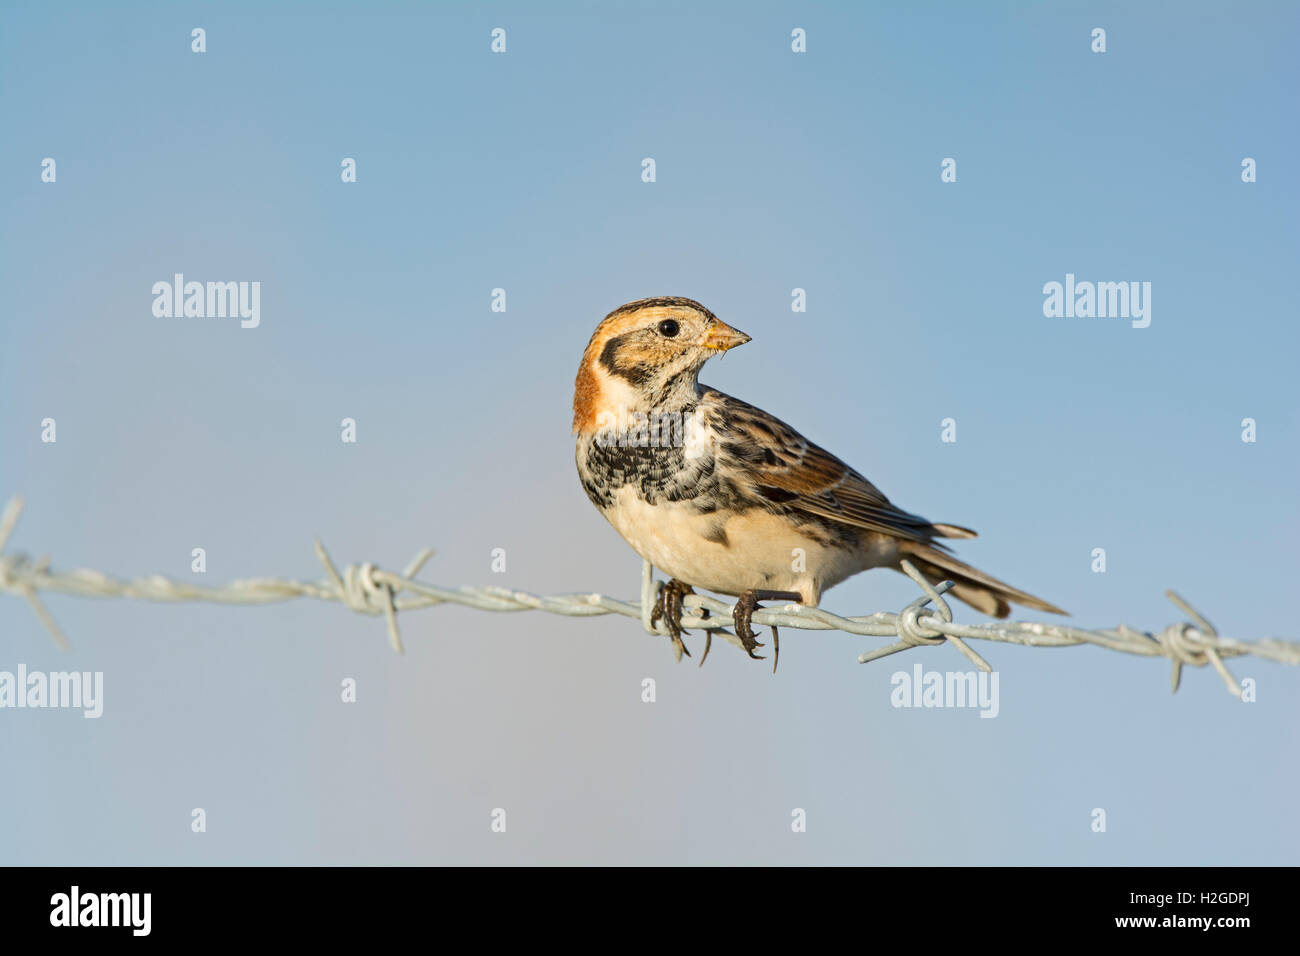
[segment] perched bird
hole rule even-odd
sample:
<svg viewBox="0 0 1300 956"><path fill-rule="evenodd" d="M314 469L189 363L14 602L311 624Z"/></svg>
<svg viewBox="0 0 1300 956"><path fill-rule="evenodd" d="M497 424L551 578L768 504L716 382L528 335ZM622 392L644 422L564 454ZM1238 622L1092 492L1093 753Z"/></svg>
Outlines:
<svg viewBox="0 0 1300 956"><path fill-rule="evenodd" d="M634 550L672 578L660 591L652 620L664 619L677 654L689 653L681 639L681 599L698 587L738 598L732 614L736 633L751 658L759 646L749 620L759 601L774 600L816 606L825 590L868 568L900 569L905 558L930 582L955 581L950 593L981 612L1005 618L1011 603L1064 615L1056 606L1004 583L956 559L939 539L972 538L976 532L952 524L934 523L899 509L862 475L767 412L697 381L706 360L752 340L691 298L661 297L633 301L607 314L587 344L576 378L573 410L577 468L585 493Z"/></svg>

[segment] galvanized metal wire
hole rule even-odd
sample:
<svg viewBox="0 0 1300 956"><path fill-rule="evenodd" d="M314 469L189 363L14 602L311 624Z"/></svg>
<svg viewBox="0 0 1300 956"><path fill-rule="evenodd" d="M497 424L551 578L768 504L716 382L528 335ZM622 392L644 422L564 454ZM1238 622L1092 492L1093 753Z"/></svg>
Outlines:
<svg viewBox="0 0 1300 956"><path fill-rule="evenodd" d="M647 633L666 634L663 624L650 621L660 585L648 563L644 564L640 602L627 602L593 592L545 596L499 587L441 587L414 579L434 551L423 549L398 574L368 563L338 569L319 539L314 548L326 577L316 582L274 578L242 579L217 588L187 583L157 575L127 580L91 570L54 571L49 556L36 559L5 549L24 505L15 496L0 517L0 592L23 597L59 647L67 649L67 640L39 596L43 592L164 602L204 602L243 605L257 605L303 598L337 602L358 613L384 617L392 650L404 652L397 614L450 603L490 612L540 611L558 615L590 617L614 614L640 620ZM966 642L980 640L1040 647L1092 645L1139 656L1168 658L1172 663L1172 690L1178 690L1183 666L1214 667L1232 694L1240 696L1242 689L1223 662L1233 657L1246 656L1300 666L1300 642L1278 639L1243 641L1221 636L1211 623L1172 590L1165 594L1188 619L1151 633L1126 627L1093 630L1040 622L957 623L943 596L953 582L930 583L907 561L903 567L923 593L899 611L847 617L822 609L791 604L755 610L753 624L811 630L835 630L868 637L894 638L893 642L857 657L864 664L914 647L950 644L981 670L992 671L990 664ZM740 640L725 628L731 622L733 605L705 595L687 595L683 601L682 627L705 630L740 646Z"/></svg>

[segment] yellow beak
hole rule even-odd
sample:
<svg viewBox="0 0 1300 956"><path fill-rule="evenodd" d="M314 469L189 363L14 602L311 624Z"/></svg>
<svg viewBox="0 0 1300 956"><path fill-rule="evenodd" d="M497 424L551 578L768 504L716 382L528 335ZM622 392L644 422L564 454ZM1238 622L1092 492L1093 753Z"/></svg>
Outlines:
<svg viewBox="0 0 1300 956"><path fill-rule="evenodd" d="M751 341L751 337L719 320L709 328L701 344L706 348L723 352Z"/></svg>

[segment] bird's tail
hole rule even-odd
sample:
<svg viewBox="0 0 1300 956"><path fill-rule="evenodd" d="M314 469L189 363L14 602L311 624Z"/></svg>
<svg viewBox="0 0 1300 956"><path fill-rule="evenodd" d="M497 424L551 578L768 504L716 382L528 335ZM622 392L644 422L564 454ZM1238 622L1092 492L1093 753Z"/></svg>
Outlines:
<svg viewBox="0 0 1300 956"><path fill-rule="evenodd" d="M1015 588L984 573L945 552L924 544L908 542L902 546L903 556L912 562L923 576L933 584L952 579L955 583L950 593L979 611L997 618L1006 618L1010 612L1010 603L1058 614L1069 615L1065 611L1048 602Z"/></svg>

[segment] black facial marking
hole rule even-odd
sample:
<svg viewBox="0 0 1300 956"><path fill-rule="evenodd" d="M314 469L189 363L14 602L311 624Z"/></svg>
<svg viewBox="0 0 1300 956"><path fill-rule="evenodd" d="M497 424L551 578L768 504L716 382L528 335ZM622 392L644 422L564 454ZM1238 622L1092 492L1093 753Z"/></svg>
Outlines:
<svg viewBox="0 0 1300 956"><path fill-rule="evenodd" d="M602 366L610 373L623 378L635 386L642 386L649 382L654 376L654 368L648 364L640 363L628 366L618 364L616 354L631 333L620 336L615 336L608 341L602 350L599 360Z"/></svg>
<svg viewBox="0 0 1300 956"><path fill-rule="evenodd" d="M616 353L623 343L625 336L615 336L608 340L601 353L599 360L602 366L611 373L617 374L617 369L615 359Z"/></svg>

